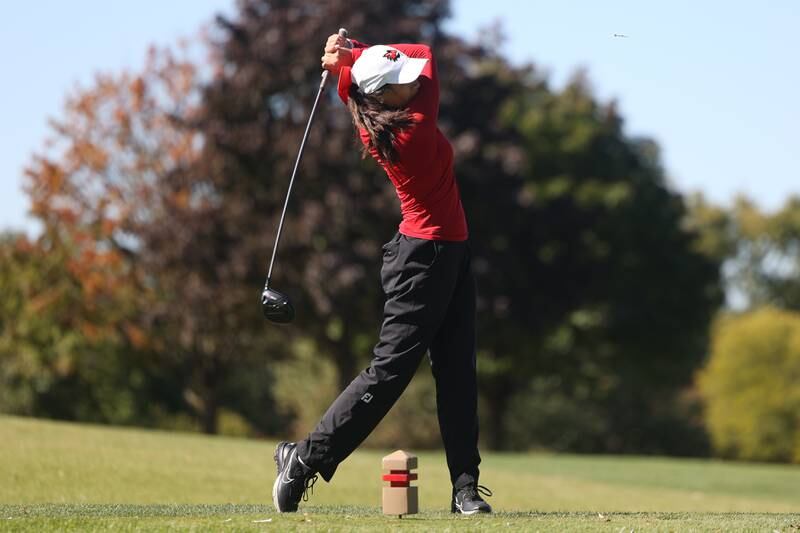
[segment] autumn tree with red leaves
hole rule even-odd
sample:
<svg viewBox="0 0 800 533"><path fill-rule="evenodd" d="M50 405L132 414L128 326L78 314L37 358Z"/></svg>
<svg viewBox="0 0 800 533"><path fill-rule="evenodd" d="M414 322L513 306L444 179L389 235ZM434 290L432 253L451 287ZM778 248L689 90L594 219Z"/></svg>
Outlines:
<svg viewBox="0 0 800 533"><path fill-rule="evenodd" d="M177 383L173 383L184 403L197 414L205 431L216 432L220 388L231 366L266 355L267 344L251 286L242 286L235 274L241 270L238 256L225 261L232 245L218 230L225 225L225 204L217 190L215 177L195 173L204 145L203 135L191 126L200 104L200 79L193 63L168 51L152 50L141 74L98 75L92 88L78 91L67 100L63 117L53 123L54 136L45 152L37 156L27 172L27 190L32 202L32 213L43 223L46 235L69 246L69 265L88 302L105 306L106 311L91 321L93 328L120 331L133 348L177 373ZM256 323L257 327L243 327L242 322ZM124 314L113 312L121 308L129 310Z"/></svg>

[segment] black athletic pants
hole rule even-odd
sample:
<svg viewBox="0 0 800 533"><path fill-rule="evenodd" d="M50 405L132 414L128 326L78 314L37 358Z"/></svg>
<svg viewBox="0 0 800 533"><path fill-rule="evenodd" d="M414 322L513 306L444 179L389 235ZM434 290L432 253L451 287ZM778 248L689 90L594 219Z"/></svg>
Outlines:
<svg viewBox="0 0 800 533"><path fill-rule="evenodd" d="M477 482L480 459L477 446L478 432L475 334L475 284L472 272L469 242L435 241L412 238L398 233L384 246L381 280L386 297L383 324L370 366L361 372L331 405L309 437L298 443L298 457L329 482L339 463L357 448L383 418L405 389L428 350L436 386L438 418L452 483L459 486L471 481Z"/></svg>

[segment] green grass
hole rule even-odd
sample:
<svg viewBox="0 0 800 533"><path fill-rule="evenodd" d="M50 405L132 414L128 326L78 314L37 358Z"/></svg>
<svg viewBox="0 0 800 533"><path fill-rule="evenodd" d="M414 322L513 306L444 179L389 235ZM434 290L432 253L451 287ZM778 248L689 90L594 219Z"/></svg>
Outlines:
<svg viewBox="0 0 800 533"><path fill-rule="evenodd" d="M341 465L332 484L318 483L310 500L298 514L277 515L271 507L271 486L274 479L273 442L73 424L0 416L0 530L18 531L155 530L325 530L442 530L621 531L640 530L671 531L728 531L732 530L800 532L800 467L661 458L484 453L481 482L494 490L491 503L497 512L490 517L459 518L449 514L449 483L442 453L419 453L420 514L401 519L380 515L380 459L387 451L360 450Z"/></svg>

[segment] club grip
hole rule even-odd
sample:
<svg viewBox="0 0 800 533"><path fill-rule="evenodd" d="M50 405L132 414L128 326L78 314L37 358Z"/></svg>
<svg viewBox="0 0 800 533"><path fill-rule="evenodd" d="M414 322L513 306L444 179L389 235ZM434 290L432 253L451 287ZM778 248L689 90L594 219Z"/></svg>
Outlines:
<svg viewBox="0 0 800 533"><path fill-rule="evenodd" d="M324 90L327 81L329 76L329 70L324 70L321 77L320 90ZM338 35L346 39L348 35L348 31L344 28L340 28L338 31Z"/></svg>

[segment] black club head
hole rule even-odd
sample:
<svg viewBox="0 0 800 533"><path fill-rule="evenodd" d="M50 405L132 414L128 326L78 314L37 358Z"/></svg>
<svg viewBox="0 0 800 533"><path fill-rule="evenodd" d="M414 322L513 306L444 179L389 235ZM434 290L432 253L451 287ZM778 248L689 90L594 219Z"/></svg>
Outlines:
<svg viewBox="0 0 800 533"><path fill-rule="evenodd" d="M286 295L275 290L265 287L261 297L262 312L267 319L273 322L280 323L289 323L294 319L295 313L294 308L289 299Z"/></svg>

